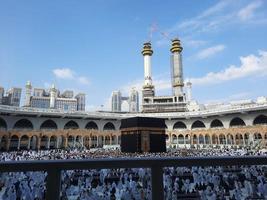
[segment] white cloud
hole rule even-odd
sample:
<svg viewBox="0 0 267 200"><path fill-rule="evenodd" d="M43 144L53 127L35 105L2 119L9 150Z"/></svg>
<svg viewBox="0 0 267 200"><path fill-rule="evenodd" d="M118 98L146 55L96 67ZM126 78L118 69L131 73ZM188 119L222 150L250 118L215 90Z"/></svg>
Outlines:
<svg viewBox="0 0 267 200"><path fill-rule="evenodd" d="M197 34L205 32L205 33L210 32L221 30L231 25L250 24L254 24L261 25L267 23L266 16L263 10L259 10L264 2L260 0L253 1L252 3L247 3L243 1L221 0L221 1L203 11L194 17L179 21L163 31L163 32L172 37L177 36L177 34L187 35L187 36L193 37ZM167 42L162 39L157 42L159 46L163 45Z"/></svg>
<svg viewBox="0 0 267 200"><path fill-rule="evenodd" d="M213 46L200 51L200 52L197 53L196 57L200 59L204 59L212 56L224 50L225 49L225 45L220 44L220 45Z"/></svg>
<svg viewBox="0 0 267 200"><path fill-rule="evenodd" d="M219 83L223 82L251 76L266 76L267 74L267 51L259 51L259 55L258 56L254 55L249 55L245 57L240 57L241 64L240 66L236 66L232 65L225 69L219 72L211 72L202 77L198 78L190 78L190 81L195 85L205 85L215 83Z"/></svg>
<svg viewBox="0 0 267 200"><path fill-rule="evenodd" d="M248 20L252 18L253 18L254 15L257 8L260 8L262 4L262 1L255 1L251 3L246 6L239 11L238 14L237 14L240 19L244 21Z"/></svg>
<svg viewBox="0 0 267 200"><path fill-rule="evenodd" d="M242 92L234 94L233 94L224 98L214 99L205 100L205 103L208 104L214 104L219 103L219 104L223 102L228 102L238 100L247 99L251 98L251 94L252 96L251 92Z"/></svg>
<svg viewBox="0 0 267 200"><path fill-rule="evenodd" d="M88 85L90 84L90 80L89 82L88 78L81 76L82 77L78 77L78 80L81 84Z"/></svg>
<svg viewBox="0 0 267 200"><path fill-rule="evenodd" d="M86 77L82 76L78 76L74 71L69 68L58 68L53 70L53 74L58 78L61 79L72 80L76 80L81 84L85 85L89 85L90 83L89 79Z"/></svg>
<svg viewBox="0 0 267 200"><path fill-rule="evenodd" d="M74 77L74 73L71 69L67 68L57 68L59 69L54 69L53 72L56 77L62 79L73 79Z"/></svg>

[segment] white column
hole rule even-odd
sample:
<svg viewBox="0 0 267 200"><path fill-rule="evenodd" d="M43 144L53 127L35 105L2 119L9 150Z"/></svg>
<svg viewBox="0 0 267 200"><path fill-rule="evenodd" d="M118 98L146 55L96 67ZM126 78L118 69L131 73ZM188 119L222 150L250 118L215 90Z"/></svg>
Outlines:
<svg viewBox="0 0 267 200"><path fill-rule="evenodd" d="M18 146L17 148L19 151L20 147L21 137L20 139L19 137L18 142Z"/></svg>
<svg viewBox="0 0 267 200"><path fill-rule="evenodd" d="M27 148L29 150L30 149L30 145L31 139L29 136Z"/></svg>
<svg viewBox="0 0 267 200"><path fill-rule="evenodd" d="M47 149L50 149L50 137L48 137L47 145Z"/></svg>

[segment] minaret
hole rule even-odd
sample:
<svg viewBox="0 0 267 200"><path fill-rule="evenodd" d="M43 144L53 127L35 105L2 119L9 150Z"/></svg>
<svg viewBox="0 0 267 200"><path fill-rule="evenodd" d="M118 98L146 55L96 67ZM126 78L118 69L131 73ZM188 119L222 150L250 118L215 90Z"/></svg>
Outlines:
<svg viewBox="0 0 267 200"><path fill-rule="evenodd" d="M187 100L189 103L192 99L192 84L189 80L186 84L187 88Z"/></svg>
<svg viewBox="0 0 267 200"><path fill-rule="evenodd" d="M179 39L175 39L173 40L172 41L172 45L170 50L172 54L171 57L171 65L172 81L173 95L175 96L182 97L184 96L183 91L184 82L183 81L183 72L182 61L182 57L181 53L183 49L181 46L180 41Z"/></svg>
<svg viewBox="0 0 267 200"><path fill-rule="evenodd" d="M30 107L31 105L31 101L30 103L31 98L31 94L32 86L30 81L27 81L25 88L26 88L25 93L25 99L24 106L26 107Z"/></svg>
<svg viewBox="0 0 267 200"><path fill-rule="evenodd" d="M142 54L144 57L144 78L143 93L143 97L147 97L154 96L154 87L152 83L152 79L151 62L151 57L153 53L153 51L151 47L151 43L149 42L145 43L144 43L143 47Z"/></svg>
<svg viewBox="0 0 267 200"><path fill-rule="evenodd" d="M50 91L50 108L55 108L56 95L56 91L57 92L54 84L52 84Z"/></svg>

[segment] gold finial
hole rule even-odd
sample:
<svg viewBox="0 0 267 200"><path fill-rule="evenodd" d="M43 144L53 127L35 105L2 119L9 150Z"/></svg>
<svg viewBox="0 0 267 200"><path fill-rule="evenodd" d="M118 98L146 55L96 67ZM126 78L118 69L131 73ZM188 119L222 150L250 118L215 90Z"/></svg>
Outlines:
<svg viewBox="0 0 267 200"><path fill-rule="evenodd" d="M147 55L151 56L153 53L152 46L151 48L151 43L149 42L147 42L142 45L144 45L143 48L142 52L143 56Z"/></svg>
<svg viewBox="0 0 267 200"><path fill-rule="evenodd" d="M172 53L179 52L180 53L183 49L181 45L180 40L177 38L176 38L172 40L172 46L170 50Z"/></svg>

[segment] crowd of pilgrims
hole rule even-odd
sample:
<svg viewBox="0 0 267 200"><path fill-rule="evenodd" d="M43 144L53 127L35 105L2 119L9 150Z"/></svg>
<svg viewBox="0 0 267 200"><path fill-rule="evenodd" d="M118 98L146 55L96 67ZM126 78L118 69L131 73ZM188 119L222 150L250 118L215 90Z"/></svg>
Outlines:
<svg viewBox="0 0 267 200"><path fill-rule="evenodd" d="M267 166L233 166L221 167L169 167L163 169L164 194L165 200L186 199L199 199L210 200L223 199L227 200L263 199L267 199ZM151 181L150 169L142 168L134 168L132 169L117 169L81 170L63 171L61 181L61 199L65 200L111 200L148 200L152 199ZM235 156L258 155L267 155L264 151L255 150L222 148L224 149L170 149L165 153L123 153L118 150L104 149L100 149L88 150L84 149L62 150L20 151L8 152L0 152L0 161L45 160L70 159L109 158L150 157L178 157L217 156ZM12 173L0 173L0 199L14 200L18 199L33 200L40 200L45 198L47 172L28 172Z"/></svg>

